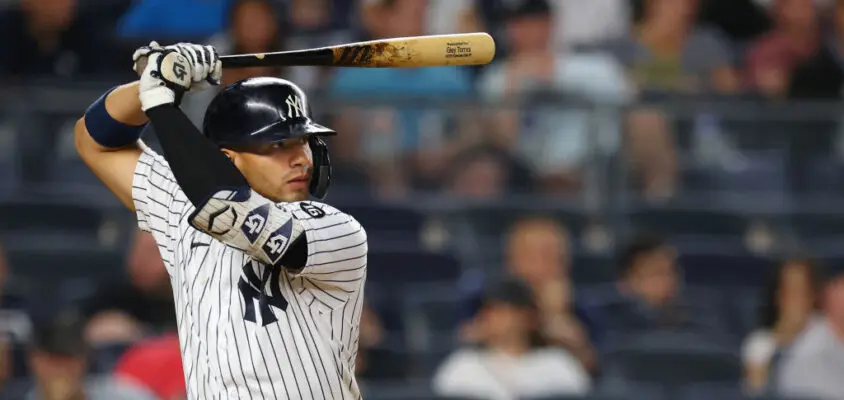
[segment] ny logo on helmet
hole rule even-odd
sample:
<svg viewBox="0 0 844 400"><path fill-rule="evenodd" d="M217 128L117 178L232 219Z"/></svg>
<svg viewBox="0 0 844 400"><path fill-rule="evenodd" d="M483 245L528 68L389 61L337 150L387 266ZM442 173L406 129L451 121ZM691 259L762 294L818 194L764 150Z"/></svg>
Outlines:
<svg viewBox="0 0 844 400"><path fill-rule="evenodd" d="M301 117L305 116L305 108L304 103L300 97L295 95L289 95L286 100L286 102L288 109L288 118Z"/></svg>

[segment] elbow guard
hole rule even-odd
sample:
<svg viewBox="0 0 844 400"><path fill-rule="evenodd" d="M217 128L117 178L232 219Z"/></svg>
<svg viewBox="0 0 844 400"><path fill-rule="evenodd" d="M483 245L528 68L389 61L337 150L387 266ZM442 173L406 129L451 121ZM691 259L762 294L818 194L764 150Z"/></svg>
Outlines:
<svg viewBox="0 0 844 400"><path fill-rule="evenodd" d="M262 196L247 188L238 190L220 190L202 204L189 217L190 224L195 228L230 246L245 252L255 259L268 265L276 265L289 248L291 243L302 235L304 227L289 213Z"/></svg>

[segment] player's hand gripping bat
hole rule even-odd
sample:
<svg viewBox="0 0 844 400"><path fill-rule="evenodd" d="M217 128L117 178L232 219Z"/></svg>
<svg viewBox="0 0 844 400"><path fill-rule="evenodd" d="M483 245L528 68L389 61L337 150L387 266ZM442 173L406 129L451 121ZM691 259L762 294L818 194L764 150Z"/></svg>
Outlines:
<svg viewBox="0 0 844 400"><path fill-rule="evenodd" d="M223 68L255 67L260 66L314 66L404 68L415 67L484 65L491 62L495 54L495 44L493 39L488 33L469 33L465 34L434 35L384 39L337 45L319 48L292 51L220 56Z"/></svg>

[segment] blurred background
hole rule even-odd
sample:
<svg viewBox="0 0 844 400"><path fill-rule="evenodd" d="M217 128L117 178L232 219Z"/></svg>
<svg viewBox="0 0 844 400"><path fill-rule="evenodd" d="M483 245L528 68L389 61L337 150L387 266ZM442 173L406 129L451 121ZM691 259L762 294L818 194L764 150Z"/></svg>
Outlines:
<svg viewBox="0 0 844 400"><path fill-rule="evenodd" d="M495 63L481 68L372 69L262 68L224 71L224 84L257 75L282 76L306 88L317 120L340 133L330 144L335 177L328 202L357 217L369 231L370 247L367 305L361 323L357 371L367 399L723 399L762 398L844 400L844 208L840 203L844 180L844 0L1 0L0 7L0 323L0 399L70 400L80 387L89 399L182 399L184 388L169 281L154 242L78 159L72 141L73 123L105 89L133 79L130 60L133 49L150 41L211 43L223 54L306 48L383 37L480 31L493 33L499 46ZM198 125L214 90L186 97L182 107ZM156 148L153 133L144 136Z"/></svg>

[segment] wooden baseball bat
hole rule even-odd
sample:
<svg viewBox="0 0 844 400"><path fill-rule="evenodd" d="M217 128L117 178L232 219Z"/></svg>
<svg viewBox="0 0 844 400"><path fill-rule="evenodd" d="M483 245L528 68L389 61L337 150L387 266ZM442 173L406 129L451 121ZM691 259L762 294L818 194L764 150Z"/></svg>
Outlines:
<svg viewBox="0 0 844 400"><path fill-rule="evenodd" d="M311 49L250 54L228 55L220 57L223 68L235 68L269 66L320 66L386 68L411 68L415 67L483 65L491 62L495 54L495 44L493 39L488 33L475 33L419 36L415 37L391 38L361 42L351 43Z"/></svg>

